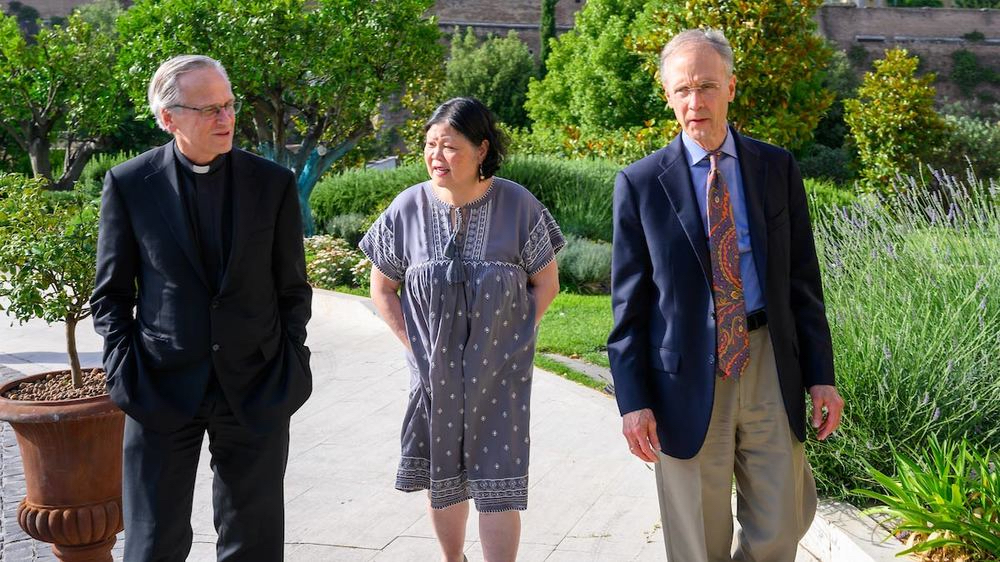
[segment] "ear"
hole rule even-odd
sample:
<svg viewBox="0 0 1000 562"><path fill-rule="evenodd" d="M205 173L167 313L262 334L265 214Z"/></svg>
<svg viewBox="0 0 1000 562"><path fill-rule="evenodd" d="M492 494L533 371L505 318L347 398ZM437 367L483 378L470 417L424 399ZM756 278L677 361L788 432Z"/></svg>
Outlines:
<svg viewBox="0 0 1000 562"><path fill-rule="evenodd" d="M170 133L176 132L177 125L173 118L172 112L166 108L161 108L159 116L160 116L160 120L163 124L165 129Z"/></svg>
<svg viewBox="0 0 1000 562"><path fill-rule="evenodd" d="M736 79L735 75L730 77L728 85L728 101L731 102L733 101L735 97Z"/></svg>
<svg viewBox="0 0 1000 562"><path fill-rule="evenodd" d="M484 139L478 148L478 159L481 165L484 160L488 152L489 146L489 140Z"/></svg>

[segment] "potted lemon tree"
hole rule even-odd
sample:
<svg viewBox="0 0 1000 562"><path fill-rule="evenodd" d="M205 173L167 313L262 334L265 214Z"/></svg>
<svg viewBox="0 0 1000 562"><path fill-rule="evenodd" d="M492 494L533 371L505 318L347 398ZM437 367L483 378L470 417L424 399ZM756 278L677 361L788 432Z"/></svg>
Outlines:
<svg viewBox="0 0 1000 562"><path fill-rule="evenodd" d="M23 377L0 386L0 420L10 422L17 438L24 467L27 495L18 508L18 523L33 538L53 544L52 549L61 560L110 561L116 534L122 530L121 481L121 453L124 415L107 397L102 371L85 372L81 369L75 334L78 323L90 315L89 298L94 286L98 216L98 203L73 192L47 192L43 183L15 174L0 174L0 310L21 324L33 318L65 323L69 370Z"/></svg>

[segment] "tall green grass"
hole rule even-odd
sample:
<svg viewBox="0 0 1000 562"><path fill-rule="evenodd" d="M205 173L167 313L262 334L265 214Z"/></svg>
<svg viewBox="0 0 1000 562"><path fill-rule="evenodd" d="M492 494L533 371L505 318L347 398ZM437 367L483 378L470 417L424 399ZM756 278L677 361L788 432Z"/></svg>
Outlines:
<svg viewBox="0 0 1000 562"><path fill-rule="evenodd" d="M865 462L883 473L894 474L893 449L906 455L923 451L932 436L941 439L965 439L977 447L1000 448L1000 187L971 178L961 181L941 176L931 185L919 185L912 179L906 193L893 200L869 200L818 219L815 230L822 265L828 317L831 325L839 389L847 404L841 429L828 442L807 442L821 495L849 497L852 489L877 487L865 470Z"/></svg>

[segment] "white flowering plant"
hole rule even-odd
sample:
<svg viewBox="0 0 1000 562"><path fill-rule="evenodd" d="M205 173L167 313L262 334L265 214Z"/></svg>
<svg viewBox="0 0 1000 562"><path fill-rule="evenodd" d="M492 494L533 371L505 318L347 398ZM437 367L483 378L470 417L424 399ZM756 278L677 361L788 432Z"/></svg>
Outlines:
<svg viewBox="0 0 1000 562"><path fill-rule="evenodd" d="M345 286L365 288L368 284L371 263L361 251L353 248L344 240L326 234L305 238L306 268L310 283L317 287L330 290Z"/></svg>

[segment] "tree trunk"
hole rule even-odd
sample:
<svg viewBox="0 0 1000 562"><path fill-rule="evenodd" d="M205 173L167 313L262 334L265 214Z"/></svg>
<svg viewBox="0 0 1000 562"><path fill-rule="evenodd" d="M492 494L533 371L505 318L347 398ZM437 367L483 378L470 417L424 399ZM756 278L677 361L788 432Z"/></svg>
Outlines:
<svg viewBox="0 0 1000 562"><path fill-rule="evenodd" d="M348 139L331 149L321 148L312 148L301 170L295 170L303 223L304 235L308 237L315 233L315 227L309 202L312 191L318 181L331 166L357 145L363 137L373 130L369 121L366 126L354 132Z"/></svg>
<svg viewBox="0 0 1000 562"><path fill-rule="evenodd" d="M66 160L63 173L53 187L56 190L70 190L81 175L85 166L97 149L97 143L93 141L86 141L71 153L67 146Z"/></svg>
<svg viewBox="0 0 1000 562"><path fill-rule="evenodd" d="M32 136L28 142L28 151L34 177L37 178L44 178L50 181L52 180L52 176L50 152L50 145L46 136L42 136L36 135L33 129Z"/></svg>
<svg viewBox="0 0 1000 562"><path fill-rule="evenodd" d="M68 315L65 320L66 330L66 338L67 348L70 364L73 387L78 389L83 387L82 372L77 348L75 332L78 320Z"/></svg>

